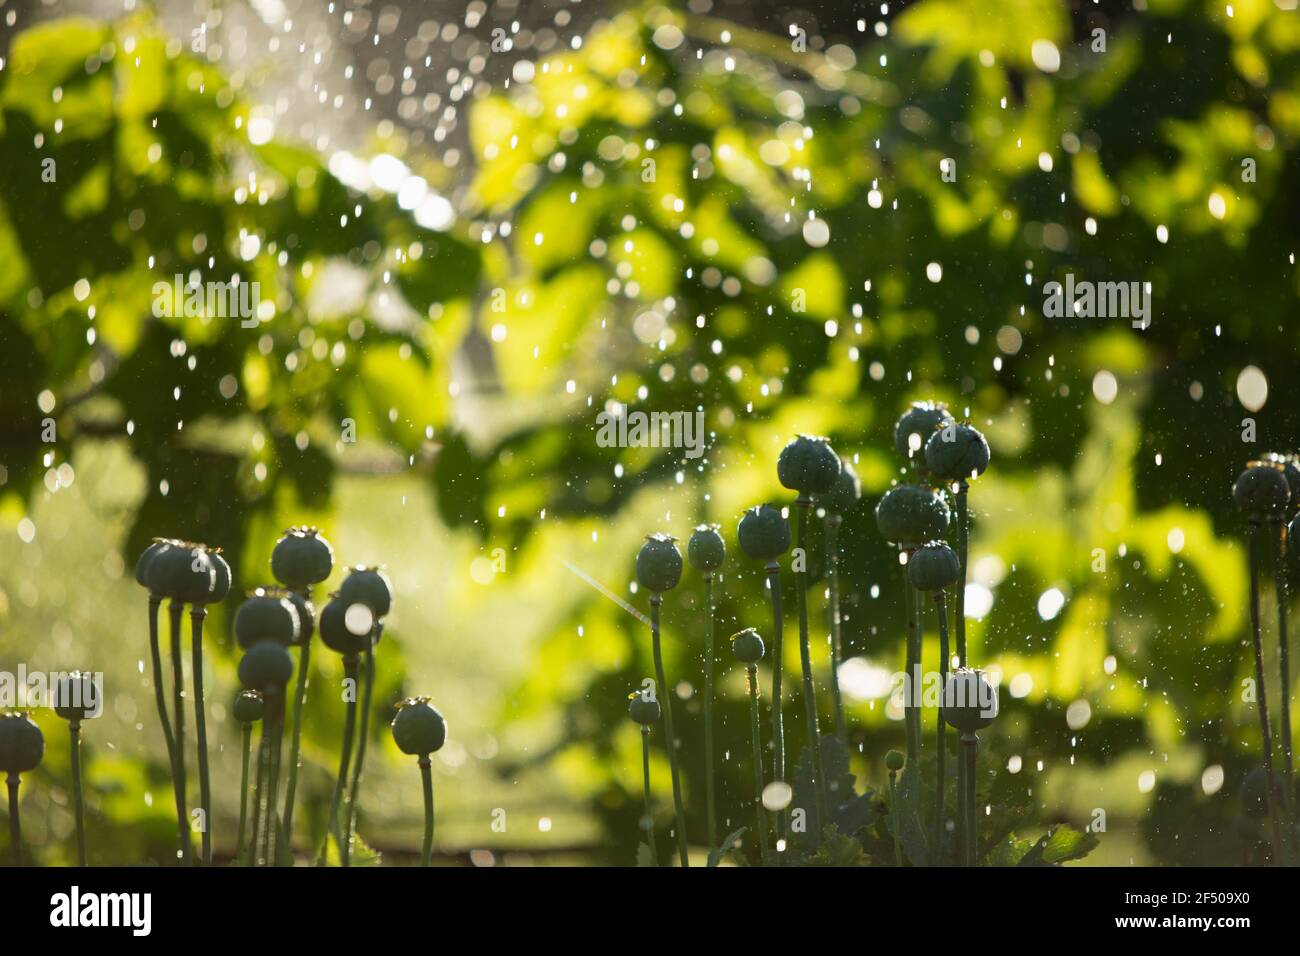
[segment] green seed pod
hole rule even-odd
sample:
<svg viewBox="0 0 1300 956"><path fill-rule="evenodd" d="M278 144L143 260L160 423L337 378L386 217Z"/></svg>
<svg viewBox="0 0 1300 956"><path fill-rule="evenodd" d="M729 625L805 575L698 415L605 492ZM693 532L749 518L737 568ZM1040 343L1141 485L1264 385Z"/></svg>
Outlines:
<svg viewBox="0 0 1300 956"><path fill-rule="evenodd" d="M923 591L938 591L956 584L961 578L960 562L955 552L944 541L932 541L915 550L908 561L907 570L909 581L914 588Z"/></svg>
<svg viewBox="0 0 1300 956"><path fill-rule="evenodd" d="M754 664L762 660L765 654L765 644L755 628L748 628L738 633L731 638L731 645L733 654L738 662L746 664Z"/></svg>
<svg viewBox="0 0 1300 956"><path fill-rule="evenodd" d="M237 611L234 623L235 636L240 646L247 649L262 641L274 641L284 645L291 645L298 641L301 630L297 609L289 598L289 592L278 588L258 588L249 594Z"/></svg>
<svg viewBox="0 0 1300 956"><path fill-rule="evenodd" d="M271 558L271 567L274 577L284 585L292 590L304 590L327 579L332 571L334 558L332 546L314 527L294 527L285 531L274 547Z"/></svg>
<svg viewBox="0 0 1300 956"><path fill-rule="evenodd" d="M1269 453L1262 457L1265 463L1276 465L1281 468L1287 481L1289 492L1289 510L1294 510L1300 506L1300 456L1293 454Z"/></svg>
<svg viewBox="0 0 1300 956"><path fill-rule="evenodd" d="M309 641L314 633L314 623L315 611L313 603L307 599L299 591L287 591L285 597L293 606L296 612L298 620L298 632L295 644L301 645Z"/></svg>
<svg viewBox="0 0 1300 956"><path fill-rule="evenodd" d="M860 504L861 488L859 478L848 459L841 459L841 471L831 491L819 498L828 516L840 518L854 513Z"/></svg>
<svg viewBox="0 0 1300 956"><path fill-rule="evenodd" d="M768 562L778 558L789 550L791 543L790 525L779 510L768 503L747 510L740 519L737 530L738 542L743 553L752 560Z"/></svg>
<svg viewBox="0 0 1300 956"><path fill-rule="evenodd" d="M894 430L894 441L898 453L909 461L918 460L923 463L923 450L930 436L939 428L952 422L952 418L944 403L926 402L913 402L896 422Z"/></svg>
<svg viewBox="0 0 1300 956"><path fill-rule="evenodd" d="M284 687L293 675L293 660L285 646L275 640L262 640L247 648L238 665L238 676L244 687L265 692Z"/></svg>
<svg viewBox="0 0 1300 956"><path fill-rule="evenodd" d="M98 717L102 712L102 688L90 673L75 671L68 674L59 674L54 684L55 710L58 716L70 721L77 721Z"/></svg>
<svg viewBox="0 0 1300 956"><path fill-rule="evenodd" d="M982 475L990 463L990 451L987 441L981 432L968 423L953 423L949 422L931 434L924 447L924 457L927 470L939 479L952 482L969 481Z"/></svg>
<svg viewBox="0 0 1300 956"><path fill-rule="evenodd" d="M702 524L695 528L688 542L687 555L690 562L695 569L707 573L718 570L724 562L726 551L725 544L717 524Z"/></svg>
<svg viewBox="0 0 1300 956"><path fill-rule="evenodd" d="M827 493L833 488L842 468L839 457L832 448L827 438L799 435L784 447L779 456L777 467L779 481L786 488L797 491L802 495L819 495Z"/></svg>
<svg viewBox="0 0 1300 956"><path fill-rule="evenodd" d="M1284 471L1280 465L1258 461L1249 462L1244 471L1237 478L1233 488L1233 498L1238 508L1253 522L1283 518L1289 501L1290 492Z"/></svg>
<svg viewBox="0 0 1300 956"><path fill-rule="evenodd" d="M428 697L417 697L404 700L398 704L398 710L391 725L394 741L402 752L411 755L423 756L438 751L446 742L447 728L445 720L439 711L430 705Z"/></svg>
<svg viewBox="0 0 1300 956"><path fill-rule="evenodd" d="M905 758L903 754L896 750L889 750L885 757L885 765L888 771L895 773L903 769L905 762Z"/></svg>
<svg viewBox="0 0 1300 956"><path fill-rule="evenodd" d="M5 774L30 772L40 764L44 750L44 739L39 727L29 719L25 713L0 713L0 773Z"/></svg>
<svg viewBox="0 0 1300 956"><path fill-rule="evenodd" d="M657 699L646 699L641 692L635 691L629 694L629 715L633 721L644 726L649 726L658 722L661 716L661 708Z"/></svg>
<svg viewBox="0 0 1300 956"><path fill-rule="evenodd" d="M355 634L348 626L347 611L350 606L344 602L337 593L321 610L318 620L318 630L323 643L332 650L346 657L360 655L370 646L370 629Z"/></svg>
<svg viewBox="0 0 1300 956"><path fill-rule="evenodd" d="M172 546L161 551L150 561L148 573L150 581L155 590L167 597L182 603L205 605L211 601L217 590L217 573L205 546L189 542L171 542Z"/></svg>
<svg viewBox="0 0 1300 956"><path fill-rule="evenodd" d="M236 697L232 707L232 715L237 722L245 725L254 723L262 719L264 714L264 701L260 693L255 690L243 690Z"/></svg>
<svg viewBox="0 0 1300 956"><path fill-rule="evenodd" d="M1267 819L1269 810L1268 797L1268 775L1263 767L1255 767L1249 771L1243 779L1238 791L1238 796L1242 813L1251 820ZM1281 807L1285 805L1282 782L1275 773L1273 780L1273 794L1275 806Z"/></svg>
<svg viewBox="0 0 1300 956"><path fill-rule="evenodd" d="M158 555L173 545L169 539L159 538L154 538L152 543L142 552L135 567L135 578L138 584L152 590L150 572L152 562Z"/></svg>
<svg viewBox="0 0 1300 956"><path fill-rule="evenodd" d="M945 721L961 733L972 734L990 725L997 716L999 707L998 692L982 671L963 667L951 671L944 686L942 708Z"/></svg>
<svg viewBox="0 0 1300 956"><path fill-rule="evenodd" d="M887 541L904 548L915 548L927 541L941 538L948 529L950 512L944 497L930 488L915 484L903 483L888 489L878 502L875 512L878 529Z"/></svg>
<svg viewBox="0 0 1300 956"><path fill-rule="evenodd" d="M369 608L377 620L387 616L391 608L392 588L384 568L380 566L356 566L351 568L338 593L339 597L348 606L359 603Z"/></svg>
<svg viewBox="0 0 1300 956"><path fill-rule="evenodd" d="M636 577L639 587L656 594L660 594L677 586L681 577L683 566L682 558L675 545L675 538L667 534L656 533L647 536L636 557Z"/></svg>
<svg viewBox="0 0 1300 956"><path fill-rule="evenodd" d="M215 587L209 598L209 603L218 603L222 601L228 596L232 581L232 575L230 567L218 549L214 548L208 552L216 577Z"/></svg>

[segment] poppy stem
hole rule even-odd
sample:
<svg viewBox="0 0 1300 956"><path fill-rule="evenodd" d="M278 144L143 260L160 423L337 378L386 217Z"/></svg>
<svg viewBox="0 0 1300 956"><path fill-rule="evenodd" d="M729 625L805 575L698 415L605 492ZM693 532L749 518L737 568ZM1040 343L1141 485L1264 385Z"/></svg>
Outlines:
<svg viewBox="0 0 1300 956"><path fill-rule="evenodd" d="M431 772L431 762L428 754L423 754L418 758L422 777L424 801L425 821L421 866L426 868L430 866L431 853L434 830L434 796Z"/></svg>
<svg viewBox="0 0 1300 956"><path fill-rule="evenodd" d="M200 784L201 832L201 858L204 866L212 865L213 851L211 833L211 799L203 682L202 631L207 611L203 605L191 605L190 617L191 622L192 676L195 690L194 698L199 780Z"/></svg>
<svg viewBox="0 0 1300 956"><path fill-rule="evenodd" d="M244 856L249 788L249 771L251 747L252 729L252 724L244 724L242 728L242 764L240 817L237 840L236 855L236 861Z"/></svg>
<svg viewBox="0 0 1300 956"><path fill-rule="evenodd" d="M838 672L842 659L841 621L839 587L839 550L838 533L842 518L838 515L828 514L826 520L826 541L829 599L831 614L831 660L830 679L836 734L843 741L847 741L847 735L840 687L838 681Z"/></svg>
<svg viewBox="0 0 1300 956"><path fill-rule="evenodd" d="M298 677L294 698L290 742L289 763L283 816L285 838L292 847L294 811L300 760L300 747L302 716L305 702L309 671L312 635L308 634L302 641L299 654ZM310 588L305 588L300 593L305 601L310 601Z"/></svg>
<svg viewBox="0 0 1300 956"><path fill-rule="evenodd" d="M267 724L268 717L264 715L260 734L253 797L252 827L247 852L246 867L256 867L259 862L259 839L262 810L262 799L269 744Z"/></svg>
<svg viewBox="0 0 1300 956"><path fill-rule="evenodd" d="M6 778L8 792L11 850L14 867L22 866L23 850L19 811L19 800L18 795L20 780L20 774L11 771Z"/></svg>
<svg viewBox="0 0 1300 956"><path fill-rule="evenodd" d="M278 787L280 775L285 705L283 689L278 687L267 694L267 715L263 727L269 721L272 726L270 749L269 782L265 813L266 819L263 837L265 850L265 862L267 866L276 866L279 843L280 820L278 806Z"/></svg>
<svg viewBox="0 0 1300 956"><path fill-rule="evenodd" d="M1278 622L1281 710L1280 714L1285 792L1288 813L1293 813L1292 804L1294 798L1293 755L1290 703L1290 679L1288 617L1289 594L1283 557L1283 544L1284 526L1279 520L1271 534Z"/></svg>
<svg viewBox="0 0 1300 956"><path fill-rule="evenodd" d="M342 862L345 867L350 866L350 853L353 822L356 809L368 735L368 729L375 678L374 645L378 639L382 623L376 625L376 631L365 653L365 687L362 702L359 733L357 743L356 757L353 767L348 801L344 812Z"/></svg>
<svg viewBox="0 0 1300 956"><path fill-rule="evenodd" d="M962 575L962 580L957 586L954 596L955 612L956 649L959 667L965 667L967 660L966 634L964 608L965 604L965 587L967 579L967 563L969 539L968 482L964 480L958 482L955 498L956 508L957 554Z"/></svg>
<svg viewBox="0 0 1300 956"><path fill-rule="evenodd" d="M899 828L899 817L897 809L897 797L896 792L897 772L890 770L889 775L890 809L891 817L891 829L893 840L895 863L896 867L902 867L902 856L898 832Z"/></svg>
<svg viewBox="0 0 1300 956"><path fill-rule="evenodd" d="M665 675L662 658L660 632L660 607L662 599L658 593L650 597L653 655L659 696L661 701L667 739L666 746L669 757L672 782L677 841L680 861L683 868L689 867L686 834L686 824L681 793L676 751L676 738L673 728L671 694Z"/></svg>
<svg viewBox="0 0 1300 956"><path fill-rule="evenodd" d="M70 746L70 761L75 814L75 831L78 863L79 867L87 867L84 821L84 801L81 774L81 720L74 719L69 722Z"/></svg>
<svg viewBox="0 0 1300 956"><path fill-rule="evenodd" d="M937 709L937 739L936 802L933 841L933 860L937 865L943 866L943 839L945 824L946 775L945 771L946 751L946 726L942 706ZM940 643L940 688L945 686L950 653L946 603L944 590L936 590L934 599L938 618Z"/></svg>
<svg viewBox="0 0 1300 956"><path fill-rule="evenodd" d="M750 663L747 667L748 689L750 701L751 729L751 742L755 792L754 797L757 832L760 849L760 855L763 866L770 866L767 829L765 810L762 800L763 788L763 765L761 743L761 728L757 668L756 664Z"/></svg>
<svg viewBox="0 0 1300 956"><path fill-rule="evenodd" d="M772 714L774 759L773 780L785 782L785 755L782 701L783 649L783 617L780 584L780 570L778 561L772 560L766 566L773 615L772 674L772 699L770 706ZM776 813L778 849L778 859L786 837L786 815L784 809Z"/></svg>
<svg viewBox="0 0 1300 956"><path fill-rule="evenodd" d="M182 861L185 866L191 863L192 848L189 829L190 824L186 790L184 715L184 689L182 655L182 624L183 604L173 598L169 605L170 633L170 646L172 666L175 745L175 760L174 781L181 838Z"/></svg>
<svg viewBox="0 0 1300 956"><path fill-rule="evenodd" d="M919 768L919 758L921 747L921 715L916 700L919 691L917 679L921 653L920 627L917 613L919 600L907 577L906 564L901 564L905 594L906 635L904 720L906 740L906 754L908 763ZM913 549L905 549L903 553L910 558Z"/></svg>
<svg viewBox="0 0 1300 956"><path fill-rule="evenodd" d="M977 800L976 785L976 762L978 746L978 737L973 733L960 735L960 758L964 767L963 780L965 788L962 797L962 807L965 819L963 849L965 866L974 867L978 865L978 835L976 805Z"/></svg>
<svg viewBox="0 0 1300 956"><path fill-rule="evenodd" d="M705 763L707 830L710 851L717 846L715 815L715 782L713 758L713 708L714 686L714 623L713 574L705 574L707 616L704 667L704 699L703 706L705 726Z"/></svg>
<svg viewBox="0 0 1300 956"><path fill-rule="evenodd" d="M1271 842L1273 853L1273 865L1282 865L1282 845L1275 796L1276 781L1274 771L1270 717L1268 711L1260 620L1258 539L1259 523L1251 520L1248 540L1251 621L1257 688L1257 709L1260 723L1263 758L1267 781L1266 795L1271 832Z"/></svg>
<svg viewBox="0 0 1300 956"><path fill-rule="evenodd" d="M156 705L167 751L178 820L178 850L184 860L188 842L183 797L177 786L176 747L164 689L159 630L159 611L163 600L162 596L151 592L149 598L149 629L152 675Z"/></svg>
<svg viewBox="0 0 1300 956"><path fill-rule="evenodd" d="M659 862L656 844L653 817L653 809L650 774L650 725L642 725L641 730L642 740L643 774L645 809L645 819L644 828L646 832L646 841L649 847L652 867L659 868Z"/></svg>
<svg viewBox="0 0 1300 956"><path fill-rule="evenodd" d="M347 697L345 722L340 757L340 765L331 804L331 808L325 844L321 849L318 865L325 866L329 836L333 836L342 860L343 848L339 823L339 814L343 791L347 781L356 719L356 688L358 669L358 658L354 655L348 655L343 658L345 682L350 692Z"/></svg>
<svg viewBox="0 0 1300 956"><path fill-rule="evenodd" d="M828 800L825 776L821 757L820 734L814 681L812 671L807 602L807 525L811 502L811 498L801 494L796 501L797 517L797 546L803 562L803 568L795 567L796 600L800 637L800 649L805 717L808 739L811 752L817 819L815 834L819 843L821 833L827 822Z"/></svg>

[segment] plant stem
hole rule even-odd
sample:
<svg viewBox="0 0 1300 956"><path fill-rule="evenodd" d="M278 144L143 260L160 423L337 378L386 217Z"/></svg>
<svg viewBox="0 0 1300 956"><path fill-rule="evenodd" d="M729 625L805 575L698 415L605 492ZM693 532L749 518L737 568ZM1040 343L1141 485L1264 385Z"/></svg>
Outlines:
<svg viewBox="0 0 1300 956"><path fill-rule="evenodd" d="M676 827L676 836L681 867L689 867L687 847L685 817L681 795L676 749L676 739L673 727L671 693L665 675L662 659L660 633L660 615L661 595L653 593L650 599L652 630L652 646L658 691L662 706L667 740L666 745L670 763Z"/></svg>
<svg viewBox="0 0 1300 956"><path fill-rule="evenodd" d="M839 552L838 533L842 518L838 515L828 514L826 520L826 540L829 598L831 613L831 664L830 679L836 734L843 741L847 742L847 735L840 688L838 681L838 673L842 660L841 619L839 591Z"/></svg>
<svg viewBox="0 0 1300 956"><path fill-rule="evenodd" d="M344 812L342 862L345 867L350 866L350 852L352 837L352 828L364 762L375 677L374 652L374 643L378 638L377 634L372 637L370 645L365 652L365 682L360 717L360 724L355 761L353 767L348 801Z"/></svg>
<svg viewBox="0 0 1300 956"><path fill-rule="evenodd" d="M785 781L785 755L782 704L783 644L783 616L781 598L779 564L773 559L766 566L773 616L772 673L772 699L771 703L774 753L773 777L775 781ZM784 808L776 814L778 849L778 861L780 849L786 838L786 813Z"/></svg>
<svg viewBox="0 0 1300 956"><path fill-rule="evenodd" d="M747 665L748 686L750 702L751 726L751 741L755 791L754 795L757 835L759 841L761 862L764 867L770 865L765 811L762 800L763 788L763 767L761 743L761 728L757 666L751 663Z"/></svg>
<svg viewBox="0 0 1300 956"><path fill-rule="evenodd" d="M273 867L277 865L277 854L279 839L278 787L280 774L285 706L283 688L276 688L265 693L267 708L267 719L272 727L270 750L269 780L266 810L265 830L263 835L266 865Z"/></svg>
<svg viewBox="0 0 1300 956"><path fill-rule="evenodd" d="M1273 762L1271 727L1268 711L1260 622L1259 591L1259 565L1257 541L1259 527L1257 522L1252 520L1249 531L1249 544L1250 608L1257 688L1257 710L1259 715L1264 765L1267 779L1266 796L1270 824L1273 855L1273 865L1281 865L1282 858L1281 849L1282 845L1274 789L1276 785Z"/></svg>
<svg viewBox="0 0 1300 956"><path fill-rule="evenodd" d="M653 809L650 772L650 727L643 724L641 728L642 740L643 772L645 811L645 822L646 838L650 851L652 865L657 868L659 863L655 837L653 818Z"/></svg>
<svg viewBox="0 0 1300 956"><path fill-rule="evenodd" d="M978 865L978 834L976 808L976 759L979 740L975 734L962 734L960 738L960 758L964 767L963 813L965 818L963 851L965 866L973 867Z"/></svg>
<svg viewBox="0 0 1300 956"><path fill-rule="evenodd" d="M707 832L710 851L717 847L715 815L715 783L713 759L713 729L714 665L714 623L713 574L705 574L707 617L704 668L704 699L703 706L705 726L705 761Z"/></svg>
<svg viewBox="0 0 1300 956"><path fill-rule="evenodd" d="M292 847L294 810L300 759L300 745L302 717L305 701L309 671L312 635L308 634L303 640L300 648L298 666L298 677L294 698L290 742L289 765L283 816L285 838ZM310 588L305 588L300 592L304 600L310 601Z"/></svg>
<svg viewBox="0 0 1300 956"><path fill-rule="evenodd" d="M897 771L889 771L890 806L891 818L891 829L893 840L895 863L896 867L902 867L902 856L898 832L899 826L899 818L897 810L896 785Z"/></svg>
<svg viewBox="0 0 1300 956"><path fill-rule="evenodd" d="M262 799L269 744L267 724L268 717L264 714L259 741L257 762L253 795L252 824L247 853L246 867L256 867L259 862L259 839L262 810Z"/></svg>
<svg viewBox="0 0 1300 956"><path fill-rule="evenodd" d="M1279 519L1271 533L1278 622L1281 710L1280 714L1285 796L1289 815L1293 816L1292 804L1294 799L1293 761L1292 735L1290 709L1290 676L1288 622L1288 590L1282 549L1283 545L1284 526Z"/></svg>
<svg viewBox="0 0 1300 956"><path fill-rule="evenodd" d="M318 866L326 864L329 835L333 835L341 860L343 851L339 825L339 814L343 791L347 781L356 717L357 706L355 693L358 669L358 658L350 655L343 658L345 682L351 682L352 693L346 703L346 712L338 775L331 803L331 808L325 844L321 850Z"/></svg>
<svg viewBox="0 0 1300 956"><path fill-rule="evenodd" d="M8 791L10 835L13 864L16 868L21 866L23 858L18 793L20 781L20 775L15 772L10 772L7 776L6 780Z"/></svg>
<svg viewBox="0 0 1300 956"><path fill-rule="evenodd" d="M240 815L235 860L240 860L244 855L248 802L250 754L251 750L252 724L244 724L242 730L242 763Z"/></svg>
<svg viewBox="0 0 1300 956"><path fill-rule="evenodd" d="M807 603L807 523L812 500L801 493L796 502L797 518L797 546L803 557L804 570L795 569L796 600L800 637L800 648L805 716L808 738L812 756L812 767L817 815L815 834L819 843L821 833L827 822L828 799L825 775L821 757L820 734L815 689L812 671Z"/></svg>
<svg viewBox="0 0 1300 956"><path fill-rule="evenodd" d="M965 586L968 578L967 567L969 536L968 482L963 480L958 483L956 496L957 552L962 578L955 591L955 617L956 647L959 666L965 667L967 660L966 633L964 609L965 603Z"/></svg>
<svg viewBox="0 0 1300 956"><path fill-rule="evenodd" d="M75 814L75 830L78 866L86 868L87 862L84 827L84 801L81 774L81 729L80 720L69 720L70 748L70 761Z"/></svg>
<svg viewBox="0 0 1300 956"><path fill-rule="evenodd" d="M149 598L149 631L152 673L156 705L166 745L177 813L178 827L178 848L182 858L186 858L188 840L183 795L177 785L176 748L164 690L159 631L159 611L163 597L151 592Z"/></svg>
<svg viewBox="0 0 1300 956"><path fill-rule="evenodd" d="M906 679L904 685L906 695L904 703L904 716L906 743L906 755L908 763L918 768L921 745L921 713L915 701L919 695L917 673L920 663L920 639L917 609L919 602L907 576L906 564L901 564L905 597L905 613L907 621L905 668ZM903 552L910 558L913 549L907 549Z"/></svg>
<svg viewBox="0 0 1300 956"><path fill-rule="evenodd" d="M431 762L428 754L422 754L419 758L419 762L422 778L424 799L425 823L421 866L426 868L430 866L431 853L434 830L434 798L431 771Z"/></svg>
<svg viewBox="0 0 1300 956"><path fill-rule="evenodd" d="M184 692L182 654L182 622L183 604L174 599L169 603L170 646L172 665L175 748L174 782L181 839L182 860L184 865L190 865L192 849L189 828L190 824L186 790L184 715Z"/></svg>
<svg viewBox="0 0 1300 956"><path fill-rule="evenodd" d="M203 605L191 605L191 622L192 677L195 690L194 699L200 793L200 804L202 811L201 852L203 866L211 866L213 851L211 833L211 799L203 682L202 631L207 611Z"/></svg>
<svg viewBox="0 0 1300 956"><path fill-rule="evenodd" d="M946 776L945 771L946 749L946 726L942 706L937 711L937 742L936 802L933 844L933 860L938 866L943 866L943 838L945 827L945 798ZM934 597L939 626L940 646L940 688L945 685L950 652L946 604L944 590L937 590Z"/></svg>

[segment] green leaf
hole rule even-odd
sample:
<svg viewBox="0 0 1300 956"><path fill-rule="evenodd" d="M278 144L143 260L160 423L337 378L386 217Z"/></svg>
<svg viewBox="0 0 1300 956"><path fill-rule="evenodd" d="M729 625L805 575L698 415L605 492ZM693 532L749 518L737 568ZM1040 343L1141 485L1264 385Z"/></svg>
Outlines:
<svg viewBox="0 0 1300 956"><path fill-rule="evenodd" d="M1098 845L1099 841L1095 834L1077 830L1067 825L1061 825L1051 829L1035 843L1019 862L1017 866L1054 866L1069 860L1080 859L1086 856Z"/></svg>
<svg viewBox="0 0 1300 956"><path fill-rule="evenodd" d="M896 818L893 823L905 854L914 866L927 866L929 857L924 829L921 818L921 783L916 763L910 761L900 776L896 791L896 805L893 809Z"/></svg>
<svg viewBox="0 0 1300 956"><path fill-rule="evenodd" d="M719 847L712 849L708 857L707 866L711 868L718 866L723 856L738 845L740 839L747 829L746 827L741 827L728 834Z"/></svg>

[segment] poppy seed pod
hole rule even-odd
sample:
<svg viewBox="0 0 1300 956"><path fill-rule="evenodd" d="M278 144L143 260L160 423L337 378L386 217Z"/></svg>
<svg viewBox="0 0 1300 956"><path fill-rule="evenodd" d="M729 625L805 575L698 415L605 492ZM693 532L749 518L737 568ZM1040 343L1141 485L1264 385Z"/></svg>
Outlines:
<svg viewBox="0 0 1300 956"><path fill-rule="evenodd" d="M960 580L961 574L960 562L955 552L944 541L932 541L915 550L908 561L907 570L909 581L914 588L923 591L936 591L952 586Z"/></svg>
<svg viewBox="0 0 1300 956"><path fill-rule="evenodd" d="M55 696L55 710L58 715L66 720L75 721L97 717L102 711L102 688L90 673L75 671L69 674L59 674L53 689Z"/></svg>
<svg viewBox="0 0 1300 956"><path fill-rule="evenodd" d="M1284 515L1290 498L1290 492L1284 472L1280 465L1255 461L1249 463L1236 480L1233 487L1233 498L1238 508L1252 521L1279 519Z"/></svg>
<svg viewBox="0 0 1300 956"><path fill-rule="evenodd" d="M738 525L737 535L740 548L750 559L764 562L775 560L788 551L791 544L791 535L789 523L779 510L768 503L748 510L742 515Z"/></svg>
<svg viewBox="0 0 1300 956"><path fill-rule="evenodd" d="M705 573L710 573L720 568L725 560L725 544L717 524L697 525L688 541L687 552L688 559L694 568Z"/></svg>
<svg viewBox="0 0 1300 956"><path fill-rule="evenodd" d="M446 741L447 725L441 713L429 703L429 698L419 697L402 701L391 725L394 741L402 752L411 755L424 756L440 750Z"/></svg>
<svg viewBox="0 0 1300 956"><path fill-rule="evenodd" d="M1255 767L1246 774L1238 790L1238 795L1243 815L1252 820L1266 819L1269 812L1268 789L1269 774L1261 767ZM1273 781L1273 792L1274 804L1278 806L1284 805L1284 791L1280 781L1275 774Z"/></svg>
<svg viewBox="0 0 1300 956"><path fill-rule="evenodd" d="M943 481L968 481L982 475L990 463L990 450L986 439L980 431L968 423L947 423L929 436L924 448L924 457L927 470Z"/></svg>
<svg viewBox="0 0 1300 956"><path fill-rule="evenodd" d="M44 738L38 726L23 713L8 713L0 715L0 773L9 774L30 772L40 764L44 751Z"/></svg>
<svg viewBox="0 0 1300 956"><path fill-rule="evenodd" d="M636 557L636 578L639 586L655 594L659 594L672 589L680 582L683 566L682 558L675 545L675 539L669 535L656 533L647 536Z"/></svg>
<svg viewBox="0 0 1300 956"><path fill-rule="evenodd" d="M859 505L861 496L861 487L859 479L850 462L846 459L842 459L840 473L832 489L820 498L820 502L828 515L840 517L853 513Z"/></svg>
<svg viewBox="0 0 1300 956"><path fill-rule="evenodd" d="M1263 458L1265 463L1276 465L1281 468L1287 481L1288 487L1290 493L1289 500L1290 509L1293 510L1300 506L1300 456L1293 454L1267 453Z"/></svg>
<svg viewBox="0 0 1300 956"><path fill-rule="evenodd" d="M842 467L839 457L832 448L827 438L803 435L798 435L782 449L777 462L778 479L783 486L804 495L820 495L830 491L839 475Z"/></svg>
<svg viewBox="0 0 1300 956"><path fill-rule="evenodd" d="M224 600L228 596L232 581L232 575L230 567L218 549L208 550L208 556L212 564L216 576L215 585L207 603L218 603Z"/></svg>
<svg viewBox="0 0 1300 956"><path fill-rule="evenodd" d="M274 641L284 645L291 645L299 639L300 623L297 610L288 597L288 592L277 588L259 588L249 594L237 611L234 622L235 636L240 646L247 649L262 641Z"/></svg>
<svg viewBox="0 0 1300 956"><path fill-rule="evenodd" d="M885 767L891 772L895 773L902 770L905 763L905 758L903 754L896 750L890 750L885 757Z"/></svg>
<svg viewBox="0 0 1300 956"><path fill-rule="evenodd" d="M982 671L961 666L950 672L944 686L942 705L943 717L948 724L963 734L972 734L990 725L997 716L999 707L998 692Z"/></svg>
<svg viewBox="0 0 1300 956"><path fill-rule="evenodd" d="M649 726L658 722L661 716L661 708L657 698L645 698L641 692L632 692L629 696L629 703L628 712L632 720L643 726Z"/></svg>
<svg viewBox="0 0 1300 956"><path fill-rule="evenodd" d="M300 645L308 642L314 633L314 621L315 611L313 603L298 591L287 591L285 597L294 608L298 618L298 633L294 643Z"/></svg>
<svg viewBox="0 0 1300 956"><path fill-rule="evenodd" d="M205 605L211 601L217 587L217 574L206 547L190 542L171 542L171 546L159 552L150 562L148 574L152 588L159 593L182 603Z"/></svg>
<svg viewBox="0 0 1300 956"><path fill-rule="evenodd" d="M142 586L152 590L151 565L154 559L165 550L172 546L173 542L168 539L154 538L152 543L142 552L135 567L135 580Z"/></svg>
<svg viewBox="0 0 1300 956"><path fill-rule="evenodd" d="M390 582L383 567L379 566L356 566L351 568L340 588L338 595L345 605L362 604L369 608L377 620L387 616L391 608L392 591Z"/></svg>
<svg viewBox="0 0 1300 956"><path fill-rule="evenodd" d="M924 542L940 538L947 531L950 515L949 508L943 496L922 485L903 483L888 489L878 502L875 513L878 528L885 539L898 546L907 548L918 547Z"/></svg>
<svg viewBox="0 0 1300 956"><path fill-rule="evenodd" d="M749 628L738 633L731 638L731 645L733 653L738 662L746 664L754 664L763 659L765 652L765 646L763 640L755 628Z"/></svg>
<svg viewBox="0 0 1300 956"><path fill-rule="evenodd" d="M951 423L953 420L944 403L927 402L913 402L896 422L894 430L894 442L898 453L906 459L924 462L923 451L927 442L936 429Z"/></svg>
<svg viewBox="0 0 1300 956"><path fill-rule="evenodd" d="M232 707L232 715L237 722L247 725L262 720L264 713L264 701L260 693L255 690L243 690L236 697Z"/></svg>
<svg viewBox="0 0 1300 956"><path fill-rule="evenodd" d="M271 569L275 578L287 587L294 590L303 590L328 578L333 568L334 556L332 546L314 527L294 527L285 531L274 547L271 558Z"/></svg>
<svg viewBox="0 0 1300 956"><path fill-rule="evenodd" d="M350 605L346 604L339 595L335 595L321 610L317 623L318 630L323 643L332 650L346 657L360 655L371 645L369 628L361 633L354 633L348 626L347 611Z"/></svg>
<svg viewBox="0 0 1300 956"><path fill-rule="evenodd" d="M293 660L285 646L277 641L269 640L261 640L247 649L238 664L238 676L244 687L265 692L269 690L283 688L292 676L293 670Z"/></svg>

